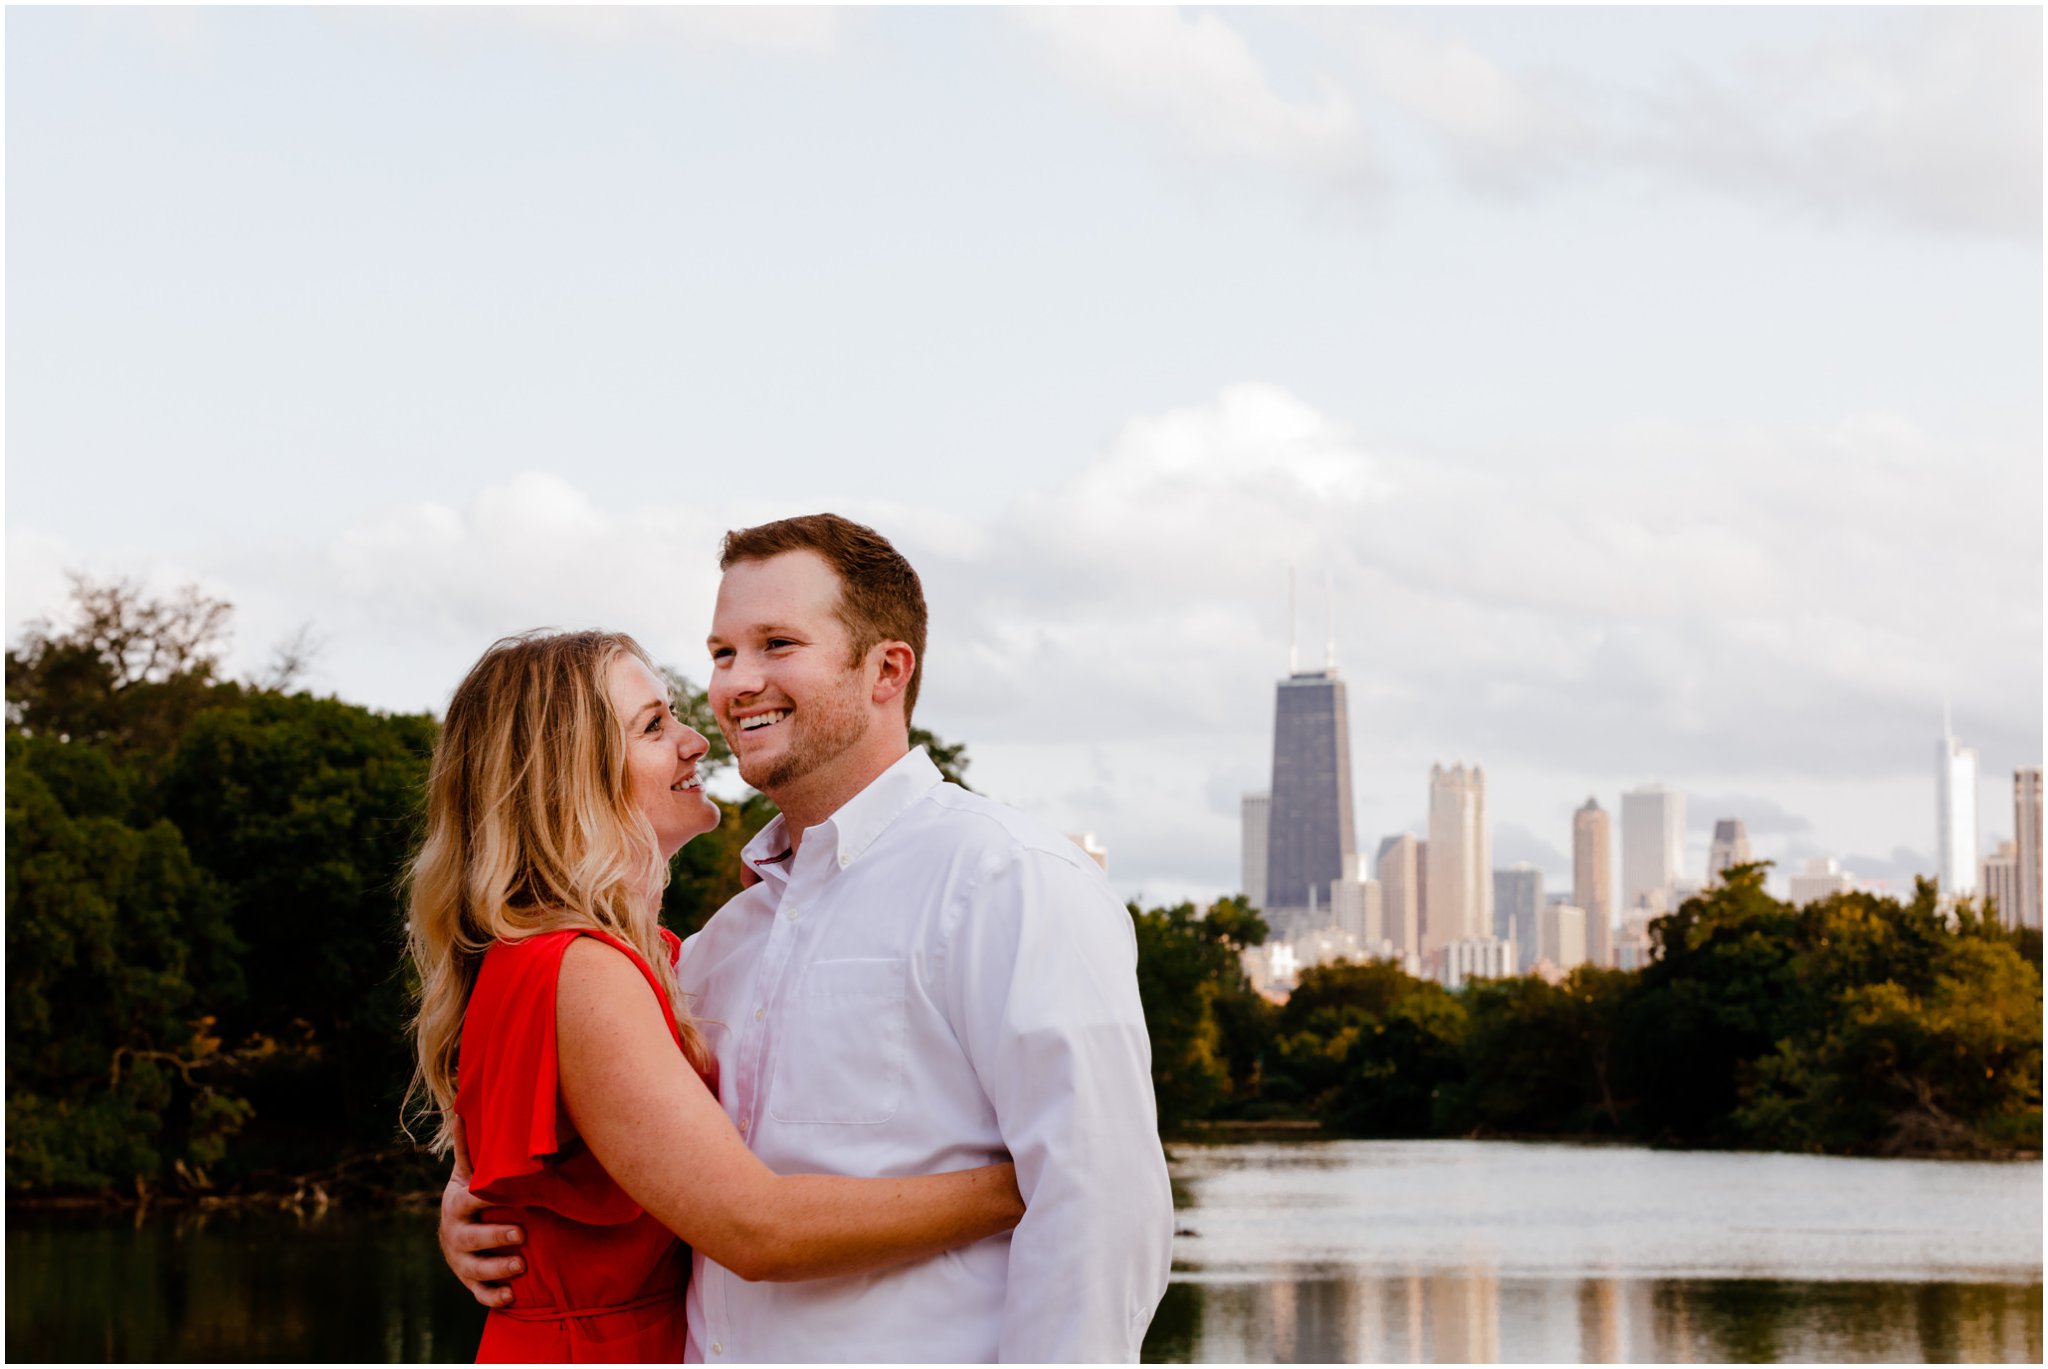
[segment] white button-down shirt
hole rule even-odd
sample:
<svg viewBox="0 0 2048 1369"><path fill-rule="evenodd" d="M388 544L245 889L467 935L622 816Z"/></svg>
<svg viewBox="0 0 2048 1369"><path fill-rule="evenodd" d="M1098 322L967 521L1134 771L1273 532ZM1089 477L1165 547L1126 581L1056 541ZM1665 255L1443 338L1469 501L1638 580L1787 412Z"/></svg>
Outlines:
<svg viewBox="0 0 2048 1369"><path fill-rule="evenodd" d="M1132 1361L1168 1278L1173 1226L1169 1184L1156 1126L1148 1040L1136 987L1134 929L1099 869L1071 842L1023 815L947 783L921 749L911 752L805 837L794 858L780 817L745 849L764 882L742 892L685 944L679 979L719 1058L721 1102L755 1153L777 1172L894 1177L948 1171L1013 1157L1028 1213L1013 1233L873 1275L789 1283L750 1283L697 1254L688 1296L689 1358L707 1361Z"/></svg>

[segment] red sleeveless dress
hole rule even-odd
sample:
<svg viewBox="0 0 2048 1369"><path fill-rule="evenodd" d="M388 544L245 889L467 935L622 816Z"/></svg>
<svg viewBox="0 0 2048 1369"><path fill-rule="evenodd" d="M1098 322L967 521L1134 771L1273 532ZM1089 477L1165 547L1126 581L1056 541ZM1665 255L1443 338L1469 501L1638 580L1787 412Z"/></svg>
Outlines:
<svg viewBox="0 0 2048 1369"><path fill-rule="evenodd" d="M499 942L487 949L467 1008L460 1045L456 1103L473 1164L472 1194L493 1205L480 1220L522 1225L527 1272L511 1281L513 1303L488 1313L476 1362L681 1362L685 1343L684 1297L691 1255L679 1239L619 1188L575 1135L559 1102L556 991L562 957L577 935L590 935L620 949L634 961L667 1012L667 1000L648 965L630 945L599 931L576 929ZM664 930L672 959L681 942Z"/></svg>

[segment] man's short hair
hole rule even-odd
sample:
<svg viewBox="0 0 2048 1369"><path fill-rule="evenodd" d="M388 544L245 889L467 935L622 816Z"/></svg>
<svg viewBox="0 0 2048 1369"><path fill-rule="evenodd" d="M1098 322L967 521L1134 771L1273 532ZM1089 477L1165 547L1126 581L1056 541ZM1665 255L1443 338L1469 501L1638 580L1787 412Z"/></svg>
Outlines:
<svg viewBox="0 0 2048 1369"><path fill-rule="evenodd" d="M857 665L879 641L905 641L915 653L913 672L904 693L906 723L913 712L923 675L928 613L918 574L895 548L874 529L834 514L826 513L790 518L725 533L719 565L722 572L738 562L764 560L790 551L810 551L822 557L837 573L841 587L836 613L852 637L852 663Z"/></svg>

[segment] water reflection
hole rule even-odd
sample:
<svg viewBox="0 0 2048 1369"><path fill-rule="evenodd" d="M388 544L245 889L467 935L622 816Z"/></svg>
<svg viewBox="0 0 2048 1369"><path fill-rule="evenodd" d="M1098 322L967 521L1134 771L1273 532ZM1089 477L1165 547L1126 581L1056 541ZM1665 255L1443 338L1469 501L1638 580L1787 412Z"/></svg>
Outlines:
<svg viewBox="0 0 2048 1369"><path fill-rule="evenodd" d="M340 1214L305 1219L276 1214L154 1216L140 1223L12 1212L6 1225L7 1359L39 1361L299 1360L397 1362L461 1361L473 1358L483 1315L440 1263L430 1213Z"/></svg>
<svg viewBox="0 0 2048 1369"><path fill-rule="evenodd" d="M2040 1166L1855 1160L1812 1156L1648 1151L1634 1148L1463 1142L1327 1142L1176 1147L1174 1168L1179 1223L1174 1280L1144 1351L1149 1361L1408 1362L2039 1361L2042 1351Z"/></svg>
<svg viewBox="0 0 2048 1369"><path fill-rule="evenodd" d="M1354 1143L1186 1147L1176 1150L1177 1241L1174 1279L1144 1345L1147 1361L1344 1362L2041 1361L2042 1349L2040 1165L1950 1165L1472 1143ZM431 1212L361 1213L154 1215L142 1222L10 1212L6 1235L8 1360L461 1361L473 1357L483 1315L439 1261Z"/></svg>
<svg viewBox="0 0 2048 1369"><path fill-rule="evenodd" d="M1145 1346L1146 1362L1413 1363L1494 1362L2041 1362L2042 1345L2041 1285L1832 1283L1761 1280L1498 1279L1490 1276L1443 1274L1239 1282L1182 1278L1171 1285Z"/></svg>

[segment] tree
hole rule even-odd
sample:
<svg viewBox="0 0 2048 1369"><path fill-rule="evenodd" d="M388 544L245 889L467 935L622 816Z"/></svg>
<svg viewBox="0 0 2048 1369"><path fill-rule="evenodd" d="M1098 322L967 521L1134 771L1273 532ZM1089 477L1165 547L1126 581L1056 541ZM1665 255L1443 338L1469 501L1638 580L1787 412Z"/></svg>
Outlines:
<svg viewBox="0 0 2048 1369"><path fill-rule="evenodd" d="M62 626L45 617L28 624L19 643L6 653L7 717L10 731L107 745L115 754L152 761L166 755L184 726L200 709L239 693L239 687L220 679L220 660L229 634L230 606L188 585L168 598L152 598L131 581L98 582L73 573L70 622Z"/></svg>
<svg viewBox="0 0 2048 1369"><path fill-rule="evenodd" d="M168 763L159 788L160 809L183 833L194 858L225 889L232 926L243 945L248 998L221 1020L232 1040L256 1036L295 1043L297 1049L272 1062L257 1099L267 1119L263 1134L284 1149L279 1164L301 1164L300 1151L332 1146L337 1138L388 1145L396 1124L399 1093L409 1072L403 951L402 881L415 843L435 725L426 715L388 715L332 699L253 693L234 706L209 709L193 720Z"/></svg>
<svg viewBox="0 0 2048 1369"><path fill-rule="evenodd" d="M909 731L909 744L913 749L923 745L944 779L974 793L963 777L970 762L965 743L947 743L925 728L913 727Z"/></svg>
<svg viewBox="0 0 2048 1369"><path fill-rule="evenodd" d="M250 1110L233 1080L223 1081L212 1015L238 1000L243 988L223 890L192 858L169 822L130 822L130 779L97 747L14 733L7 738L7 1150L11 1189L93 1189L158 1183L174 1166L191 1175L216 1162Z"/></svg>
<svg viewBox="0 0 2048 1369"><path fill-rule="evenodd" d="M1191 902L1150 910L1128 904L1138 944L1138 985L1152 1047L1154 1087L1163 1129L1171 1130L1211 1116L1226 1105L1243 1103L1256 1089L1259 1065L1269 1031L1263 1003L1251 989L1239 956L1244 944L1235 937L1265 938L1264 923L1241 899L1225 899L1201 914Z"/></svg>

